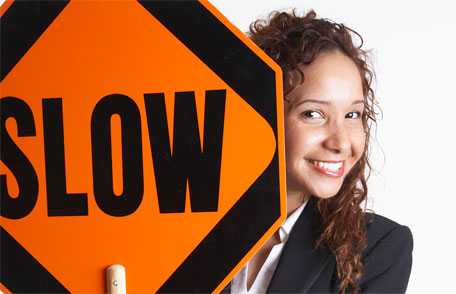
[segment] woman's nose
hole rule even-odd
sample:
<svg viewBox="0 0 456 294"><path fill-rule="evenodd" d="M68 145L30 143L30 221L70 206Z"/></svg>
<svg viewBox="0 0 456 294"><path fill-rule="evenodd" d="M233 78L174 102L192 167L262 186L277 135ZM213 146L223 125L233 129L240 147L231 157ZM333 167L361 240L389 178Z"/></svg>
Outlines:
<svg viewBox="0 0 456 294"><path fill-rule="evenodd" d="M335 153L340 154L347 155L345 154L350 154L351 148L351 144L348 130L344 127L342 123L334 123L331 127L329 125L328 136L324 142L325 147Z"/></svg>

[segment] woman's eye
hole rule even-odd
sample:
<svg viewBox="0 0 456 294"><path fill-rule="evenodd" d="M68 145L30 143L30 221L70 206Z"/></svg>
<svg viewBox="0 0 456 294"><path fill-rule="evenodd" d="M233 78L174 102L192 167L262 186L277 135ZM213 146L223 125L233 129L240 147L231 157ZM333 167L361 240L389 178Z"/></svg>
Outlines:
<svg viewBox="0 0 456 294"><path fill-rule="evenodd" d="M316 111L308 110L310 111L305 111L301 113L301 115L303 118L310 119L318 119L323 118L322 112Z"/></svg>
<svg viewBox="0 0 456 294"><path fill-rule="evenodd" d="M357 119L361 118L361 113L357 111L353 112L351 112L347 113L345 117L349 119Z"/></svg>

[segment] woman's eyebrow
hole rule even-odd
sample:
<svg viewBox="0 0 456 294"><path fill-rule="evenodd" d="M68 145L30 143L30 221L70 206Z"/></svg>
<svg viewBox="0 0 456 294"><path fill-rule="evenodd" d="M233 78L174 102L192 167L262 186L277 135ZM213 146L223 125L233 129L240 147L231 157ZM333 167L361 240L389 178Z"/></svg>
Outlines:
<svg viewBox="0 0 456 294"><path fill-rule="evenodd" d="M295 106L296 107L304 103L316 103L325 105L329 105L332 103L329 101L324 100L310 99L302 99L304 100L300 100ZM364 101L362 100L357 100L353 102L352 105L359 104L364 104Z"/></svg>
<svg viewBox="0 0 456 294"><path fill-rule="evenodd" d="M316 103L321 104L328 105L332 104L328 101L312 99L303 99L296 103L295 107L296 107L302 104L307 103Z"/></svg>
<svg viewBox="0 0 456 294"><path fill-rule="evenodd" d="M357 100L353 102L352 105L359 104L364 104L364 100Z"/></svg>

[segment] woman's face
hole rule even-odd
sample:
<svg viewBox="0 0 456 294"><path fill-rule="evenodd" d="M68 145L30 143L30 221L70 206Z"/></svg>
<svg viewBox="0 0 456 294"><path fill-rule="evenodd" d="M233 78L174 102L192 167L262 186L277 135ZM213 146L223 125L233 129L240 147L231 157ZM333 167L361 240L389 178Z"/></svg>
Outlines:
<svg viewBox="0 0 456 294"><path fill-rule="evenodd" d="M312 195L322 198L332 197L339 191L346 176L363 154L366 139L363 126L362 117L364 109L362 84L359 71L351 59L337 51L319 55L311 65L301 67L305 77L305 81L287 95L285 104L285 133L286 155L287 189L288 195Z"/></svg>

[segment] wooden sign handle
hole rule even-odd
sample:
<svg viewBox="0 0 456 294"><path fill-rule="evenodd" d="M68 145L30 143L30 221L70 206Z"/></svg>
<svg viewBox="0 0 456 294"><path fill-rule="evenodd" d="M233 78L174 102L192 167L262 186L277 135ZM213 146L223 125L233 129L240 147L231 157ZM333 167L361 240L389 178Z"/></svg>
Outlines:
<svg viewBox="0 0 456 294"><path fill-rule="evenodd" d="M126 294L126 272L125 267L119 264L109 266L106 270L106 289L108 294Z"/></svg>

